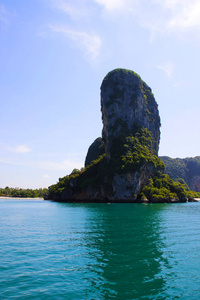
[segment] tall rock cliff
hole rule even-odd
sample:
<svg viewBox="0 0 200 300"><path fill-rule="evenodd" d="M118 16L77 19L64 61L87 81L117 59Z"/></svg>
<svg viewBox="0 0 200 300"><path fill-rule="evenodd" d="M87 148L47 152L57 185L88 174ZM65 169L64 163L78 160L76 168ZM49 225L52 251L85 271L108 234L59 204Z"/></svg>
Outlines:
<svg viewBox="0 0 200 300"><path fill-rule="evenodd" d="M149 179L159 173L163 173L164 165L157 157L160 137L160 119L157 104L150 88L135 72L124 69L117 69L110 72L104 79L101 86L101 107L103 124L102 137L95 140L89 148L86 158L85 164L86 168L78 173L67 176L60 181L57 185L50 186L50 194L49 198L65 201L116 202L132 202L139 201L138 196Z"/></svg>
<svg viewBox="0 0 200 300"><path fill-rule="evenodd" d="M113 171L109 179L112 187L111 192L108 196L109 200L114 201L126 200L131 201L135 201L142 188L146 183L148 179L152 177L158 169L156 159L154 155L158 155L158 150L160 138L160 119L157 104L150 88L135 72L123 69L116 69L107 74L102 83L101 88L101 107L103 124L102 137L102 143L104 143L107 163ZM95 145L98 158L99 147L103 148L100 138L97 145L97 140L91 145L86 158L94 156Z"/></svg>
<svg viewBox="0 0 200 300"><path fill-rule="evenodd" d="M117 69L110 72L104 79L101 86L101 106L103 125L102 137L105 144L106 154L107 158L110 158L111 154L111 146L114 139L117 139L121 136L125 136L134 135L136 127L143 127L149 130L153 138L151 148L151 153L158 155L158 150L160 138L160 119L158 111L158 107L151 90L147 85L135 72L123 69Z"/></svg>

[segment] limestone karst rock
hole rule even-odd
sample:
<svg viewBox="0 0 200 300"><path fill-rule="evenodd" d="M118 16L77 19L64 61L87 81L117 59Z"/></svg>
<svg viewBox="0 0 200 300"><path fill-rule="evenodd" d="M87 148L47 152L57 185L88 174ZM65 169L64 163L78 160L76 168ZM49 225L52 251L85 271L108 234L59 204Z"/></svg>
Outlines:
<svg viewBox="0 0 200 300"><path fill-rule="evenodd" d="M151 90L147 85L135 72L123 69L117 69L108 73L108 74L104 79L101 86L101 106L103 125L102 136L105 144L106 154L109 159L110 155L110 150L113 139L118 138L122 135L129 135L133 134L136 125L146 128L150 131L153 138L153 142L151 150L152 154L158 154L158 150L160 138L160 119L158 111L158 107Z"/></svg>
<svg viewBox="0 0 200 300"><path fill-rule="evenodd" d="M159 172L163 172L164 166L157 156L160 138L160 120L158 107L150 88L137 74L132 71L124 69L117 69L110 72L104 79L101 86L101 107L103 124L102 137L95 140L89 148L84 165L88 167L79 173L67 176L56 185L50 186L50 199L66 201L111 202L132 202L139 201L138 196L149 179Z"/></svg>
<svg viewBox="0 0 200 300"><path fill-rule="evenodd" d="M191 190L198 192L200 192L200 156L183 158L172 158L165 156L161 157L160 158L166 166L165 170L165 174L169 174L170 178L176 181L182 178Z"/></svg>
<svg viewBox="0 0 200 300"><path fill-rule="evenodd" d="M122 135L127 135L134 134L135 126L143 127L149 129L152 135L153 139L152 149L151 150L152 154L158 154L158 150L160 138L160 119L158 110L158 106L155 100L150 87L133 71L122 69L117 69L108 73L104 79L101 86L101 106L103 125L102 135L103 139L99 138L96 139L89 148L86 158L85 166L89 165L90 161L97 159L100 154L99 148L103 149L102 145L104 140L108 159L110 156L110 145L115 137L117 139Z"/></svg>
<svg viewBox="0 0 200 300"><path fill-rule="evenodd" d="M157 103L156 102L150 88L147 85L137 74L132 71L123 69L117 69L110 72L104 79L101 86L101 107L103 124L102 137L95 140L93 144L89 148L86 158L86 167L93 160L98 158L100 149L104 149L104 144L108 164L111 168L115 168L111 177L112 192L108 195L102 186L101 190L106 197L110 200L135 200L148 179L154 175L156 171L155 163L148 161L143 162L136 168L130 168L126 171L122 171L121 165L117 170L116 163L112 164L113 157L120 156L125 153L122 148L119 152L120 144L126 143L126 138L134 136L142 128L146 128L152 136L151 144L149 145L148 149L152 155L157 155L160 138L160 120Z"/></svg>
<svg viewBox="0 0 200 300"><path fill-rule="evenodd" d="M89 166L91 162L95 160L101 155L104 153L105 153L105 149L104 144L102 140L103 139L99 137L99 138L96 139L91 145L88 150L85 161L85 167Z"/></svg>

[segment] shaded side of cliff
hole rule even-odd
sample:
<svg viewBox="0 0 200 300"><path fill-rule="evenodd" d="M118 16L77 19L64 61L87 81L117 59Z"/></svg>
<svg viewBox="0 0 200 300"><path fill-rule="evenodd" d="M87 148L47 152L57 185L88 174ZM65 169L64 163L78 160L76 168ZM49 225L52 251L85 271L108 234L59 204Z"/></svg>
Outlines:
<svg viewBox="0 0 200 300"><path fill-rule="evenodd" d="M184 159L178 158L171 158L167 156L161 156L160 159L162 160L165 165L165 173L168 174L171 179L182 181L179 179L183 179L190 189L196 191L196 192L200 192L200 156L197 156L193 158L182 158Z"/></svg>

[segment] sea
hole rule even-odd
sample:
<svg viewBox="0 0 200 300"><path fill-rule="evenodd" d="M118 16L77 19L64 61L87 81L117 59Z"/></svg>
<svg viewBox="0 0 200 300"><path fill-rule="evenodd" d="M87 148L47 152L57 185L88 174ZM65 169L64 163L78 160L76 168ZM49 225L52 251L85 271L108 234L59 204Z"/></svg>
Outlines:
<svg viewBox="0 0 200 300"><path fill-rule="evenodd" d="M160 204L122 204L60 203L35 199L0 199L0 299L67 299L74 300L85 299L89 300L108 299L189 299L200 299L200 203Z"/></svg>

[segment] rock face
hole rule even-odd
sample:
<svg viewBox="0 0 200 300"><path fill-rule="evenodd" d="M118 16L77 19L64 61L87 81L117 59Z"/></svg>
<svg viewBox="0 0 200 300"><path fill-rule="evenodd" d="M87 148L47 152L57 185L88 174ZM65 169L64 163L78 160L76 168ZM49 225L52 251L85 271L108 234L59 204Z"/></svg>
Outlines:
<svg viewBox="0 0 200 300"><path fill-rule="evenodd" d="M190 189L195 191L200 192L200 176L193 176L195 177L191 178L189 188L190 186Z"/></svg>
<svg viewBox="0 0 200 300"><path fill-rule="evenodd" d="M61 179L57 185L53 185L50 189L49 199L60 199L61 201L114 202L136 202L140 198L139 194L150 178L163 171L164 167L163 163L157 157L160 138L160 119L158 111L158 107L150 88L137 74L132 71L123 69L117 69L110 72L104 79L101 86L101 107L103 124L102 137L95 140L89 148L86 158L85 164L86 168L77 174L73 173Z"/></svg>
<svg viewBox="0 0 200 300"><path fill-rule="evenodd" d="M110 150L113 139L118 138L122 135L132 135L136 126L147 128L150 131L153 138L152 148L151 150L152 154L158 154L158 150L160 138L160 119L158 111L158 107L150 88L137 74L132 71L121 69L117 69L110 72L104 79L101 86L101 107L103 124L102 137L105 144L106 155L109 160L111 155Z"/></svg>
<svg viewBox="0 0 200 300"><path fill-rule="evenodd" d="M122 146L124 143L127 144L127 137L132 137L136 135L141 128L146 128L150 133L152 137L151 144L147 147L152 155L157 155L160 138L160 119L158 111L158 107L150 88L137 74L132 71L121 69L117 69L110 72L104 79L101 86L101 107L103 124L102 137L95 140L89 148L86 158L85 166L88 166L92 161L97 159L104 149L106 155L108 168L113 170L112 176L105 176L103 184L97 193L91 193L90 187L87 194L89 198L106 198L110 201L136 201L138 195L148 179L152 177L157 171L155 164L151 161L145 161L136 168L130 168L124 172L122 165L118 158L123 155L127 158L127 154ZM105 186L108 180L112 188L105 191ZM130 146L128 151L131 152ZM118 165L116 167L116 160ZM140 146L145 147L145 145Z"/></svg>
<svg viewBox="0 0 200 300"><path fill-rule="evenodd" d="M88 150L88 152L86 156L85 163L85 167L87 167L91 162L95 160L101 155L104 153L105 153L105 149L104 144L102 140L103 139L99 137L99 138L96 139L91 145Z"/></svg>
<svg viewBox="0 0 200 300"><path fill-rule="evenodd" d="M142 189L147 182L148 179L152 177L155 173L156 169L154 165L150 163L151 164L145 164L141 166L138 170L134 172L130 172L123 174L115 174L113 180L112 184L113 190L113 197L111 197L111 201L115 199L119 201L119 200L131 202L137 201L137 198Z"/></svg>
<svg viewBox="0 0 200 300"><path fill-rule="evenodd" d="M164 163L166 167L165 169L165 173L169 175L173 180L179 180L181 177L192 191L200 192L200 156L184 158L183 159L179 158L174 159L167 156L163 156L159 158L164 162Z"/></svg>

